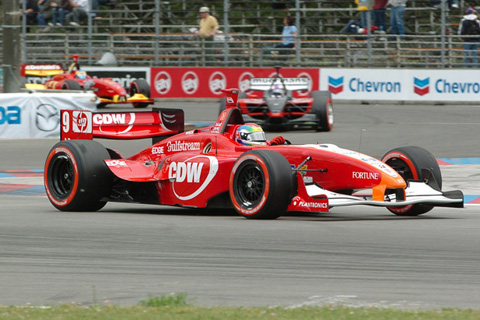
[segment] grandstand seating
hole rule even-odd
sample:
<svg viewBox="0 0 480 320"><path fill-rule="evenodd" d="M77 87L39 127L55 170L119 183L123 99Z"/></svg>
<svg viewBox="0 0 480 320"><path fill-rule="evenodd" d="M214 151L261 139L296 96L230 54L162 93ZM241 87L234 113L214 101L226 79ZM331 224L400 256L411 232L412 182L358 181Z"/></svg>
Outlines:
<svg viewBox="0 0 480 320"><path fill-rule="evenodd" d="M301 39L301 61L297 61L294 55L287 56L286 63L292 66L319 66L350 67L355 66L418 67L439 66L441 25L441 10L432 6L430 0L409 0L405 17L407 36L405 42L391 41L378 37L368 42L368 51L383 59L368 59L366 38L346 36L342 30L351 21L360 19L354 0L300 0L300 10L295 10L295 0L276 0L285 4L286 9L273 9L273 0L229 0L228 20L229 30L233 40L229 45L230 66L254 66L279 62L274 58L264 61L261 54L266 47L273 46L279 39L283 25L283 17L287 14L300 17L299 32ZM31 33L27 35L27 57L30 63L48 63L48 59L58 61L74 53L89 55L87 40L93 45L93 55L97 57L107 50L115 54L122 65L154 65L158 63L165 65L204 65L201 43L192 44L191 28L198 27L198 8L205 5L205 1L189 0L159 0L160 18L156 29L155 0L116 0L114 5L101 6L92 20L93 37L89 39L84 35L88 32L86 24L77 29L54 29L49 33ZM459 0L460 8L446 11L448 44L448 67L461 66L461 42L455 37L460 19L467 3L463 0ZM207 2L212 14L218 18L221 30L225 30L224 0L211 0ZM218 43L215 51L211 53L217 61L223 61L222 43ZM154 46L160 46L160 52L155 56Z"/></svg>
<svg viewBox="0 0 480 320"><path fill-rule="evenodd" d="M295 0L284 0L287 5L287 10L272 9L273 0L251 0L239 1L231 0L228 13L231 32L271 34L280 34L283 26L282 19L285 14L295 15ZM359 15L353 0L300 0L301 29L299 30L302 34L335 33L341 33L346 24L352 20L359 20ZM155 0L123 1L116 1L116 8L101 7L97 15L103 18L95 21L107 30L98 30L103 31L115 30L119 32L154 32L155 18ZM198 22L198 8L206 2L181 0L173 1L160 1L160 23L162 32L187 32L191 26L196 26ZM432 6L430 0L409 0L405 19L408 32L417 34L422 33L438 32L440 20L440 10ZM216 16L222 26L224 15L224 0L212 0L208 2L210 6L212 15ZM462 7L452 14L447 11L447 19L452 19L453 24L458 22L460 12L463 12ZM462 6L464 1L460 1Z"/></svg>

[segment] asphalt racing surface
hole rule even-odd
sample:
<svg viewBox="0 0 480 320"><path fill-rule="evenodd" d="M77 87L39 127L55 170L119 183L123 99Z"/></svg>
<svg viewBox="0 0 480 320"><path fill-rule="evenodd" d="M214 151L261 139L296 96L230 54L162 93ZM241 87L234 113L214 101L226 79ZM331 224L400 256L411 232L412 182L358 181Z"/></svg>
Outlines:
<svg viewBox="0 0 480 320"><path fill-rule="evenodd" d="M424 146L440 160L445 190L460 189L465 192L467 205L465 209L439 208L419 217L398 217L383 208L369 207L336 208L327 214L285 216L273 221L257 221L230 214L203 214L194 210L157 206L133 205L110 203L98 213L64 213L56 210L45 197L41 175L46 155L57 140L0 140L0 305L56 305L61 303L135 305L150 294L156 296L185 292L196 306L289 306L339 304L364 307L433 308L451 307L480 309L480 200L480 151L478 141L480 134L480 105L419 105L335 104L335 127L331 133L317 133L311 130L267 133L268 138L281 134L295 144L318 142L331 143L378 157L394 147L412 145ZM218 112L218 102L167 102L158 104L163 107L184 108L186 120L193 126L213 124ZM122 141L98 140L128 156L148 146L150 141ZM104 111L133 110L128 107L107 107Z"/></svg>

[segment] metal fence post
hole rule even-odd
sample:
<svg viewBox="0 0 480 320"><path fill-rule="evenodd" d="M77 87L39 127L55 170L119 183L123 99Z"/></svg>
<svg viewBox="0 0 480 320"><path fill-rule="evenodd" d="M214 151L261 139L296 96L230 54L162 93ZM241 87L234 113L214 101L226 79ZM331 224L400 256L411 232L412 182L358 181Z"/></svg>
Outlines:
<svg viewBox="0 0 480 320"><path fill-rule="evenodd" d="M225 66L228 66L229 58L229 42L228 44L229 38L229 2L228 0L224 0L224 62Z"/></svg>
<svg viewBox="0 0 480 320"><path fill-rule="evenodd" d="M159 64L159 43L160 23L160 0L155 0L155 44L154 46L155 50L154 54L155 58L154 57L155 65L158 66Z"/></svg>
<svg viewBox="0 0 480 320"><path fill-rule="evenodd" d="M18 3L14 0L9 0L4 3L3 21L4 21L3 29L2 50L3 57L2 70L3 68L4 86L3 91L6 93L10 93L19 92L21 84L20 79L20 52L21 47L20 40L20 13L18 9ZM26 19L24 15L23 23L26 23Z"/></svg>

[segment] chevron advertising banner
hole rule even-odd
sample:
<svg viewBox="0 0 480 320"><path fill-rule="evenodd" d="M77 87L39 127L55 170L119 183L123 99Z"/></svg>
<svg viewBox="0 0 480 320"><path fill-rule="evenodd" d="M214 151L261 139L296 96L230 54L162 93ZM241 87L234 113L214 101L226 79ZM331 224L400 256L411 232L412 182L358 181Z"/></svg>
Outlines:
<svg viewBox="0 0 480 320"><path fill-rule="evenodd" d="M321 68L320 73L320 90L329 90L333 95L334 99L345 100L366 100L397 101L455 101L476 102L480 101L480 78L477 70L431 70L409 69L335 69Z"/></svg>
<svg viewBox="0 0 480 320"><path fill-rule="evenodd" d="M87 110L96 111L97 107L98 99L93 92L80 92L78 93L6 93L0 95L0 138L60 138L60 110L64 109L71 110Z"/></svg>

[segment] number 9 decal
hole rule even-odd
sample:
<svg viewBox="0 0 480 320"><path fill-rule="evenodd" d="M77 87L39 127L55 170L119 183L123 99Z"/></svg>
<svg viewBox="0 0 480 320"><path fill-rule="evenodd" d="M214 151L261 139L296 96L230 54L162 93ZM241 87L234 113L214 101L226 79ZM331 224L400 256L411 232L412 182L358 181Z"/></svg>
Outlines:
<svg viewBox="0 0 480 320"><path fill-rule="evenodd" d="M64 133L68 133L70 129L70 114L67 112L62 112L62 130Z"/></svg>

